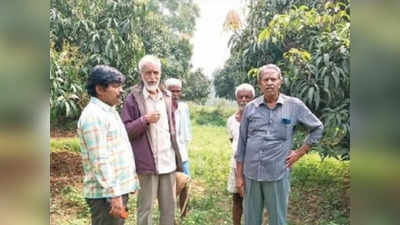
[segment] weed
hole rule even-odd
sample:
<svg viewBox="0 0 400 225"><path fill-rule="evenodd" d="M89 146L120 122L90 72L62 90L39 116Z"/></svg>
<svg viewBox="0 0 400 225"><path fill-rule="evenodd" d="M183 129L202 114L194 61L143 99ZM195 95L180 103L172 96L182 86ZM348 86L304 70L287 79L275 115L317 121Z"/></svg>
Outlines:
<svg viewBox="0 0 400 225"><path fill-rule="evenodd" d="M90 211L85 199L82 194L82 190L80 190L72 186L66 186L66 187L62 189L61 193L64 201L65 206L77 208L78 214L80 218L87 217L90 215Z"/></svg>

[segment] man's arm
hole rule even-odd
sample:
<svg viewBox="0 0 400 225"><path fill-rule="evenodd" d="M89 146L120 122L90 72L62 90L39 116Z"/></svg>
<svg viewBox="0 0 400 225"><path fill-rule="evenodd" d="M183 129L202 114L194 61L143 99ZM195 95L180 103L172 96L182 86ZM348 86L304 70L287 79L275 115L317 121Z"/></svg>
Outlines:
<svg viewBox="0 0 400 225"><path fill-rule="evenodd" d="M237 151L235 155L236 163L236 172L237 178L236 176L237 187L239 191L240 196L244 197L244 179L243 168L244 164L243 163L245 155L247 142L247 138L248 132L247 134L248 126L248 111L249 107L247 105L244 110L240 124L239 130L239 134Z"/></svg>
<svg viewBox="0 0 400 225"><path fill-rule="evenodd" d="M230 118L231 117L229 117L226 123L226 125L229 141L230 139L230 143L234 142L233 141L233 133L231 129Z"/></svg>
<svg viewBox="0 0 400 225"><path fill-rule="evenodd" d="M238 162L237 160L236 165L236 171L235 169L236 177L236 183L240 196L243 197L244 195L244 183L243 166L243 162Z"/></svg>
<svg viewBox="0 0 400 225"><path fill-rule="evenodd" d="M148 123L145 116L141 116L137 106L137 104L132 94L128 95L121 110L121 118L124 124L126 129L129 136L130 137L136 137L142 135L146 130L148 126Z"/></svg>
<svg viewBox="0 0 400 225"><path fill-rule="evenodd" d="M296 150L292 150L286 159L286 164L289 168L312 148L312 145L318 143L322 135L324 127L322 123L308 108L302 101L298 106L297 109L298 121L305 125L309 130L309 135L305 138L304 143L300 148Z"/></svg>
<svg viewBox="0 0 400 225"><path fill-rule="evenodd" d="M303 144L300 148L296 150L292 150L289 154L286 159L286 167L291 168L292 165L297 161L310 150L312 146L308 144Z"/></svg>

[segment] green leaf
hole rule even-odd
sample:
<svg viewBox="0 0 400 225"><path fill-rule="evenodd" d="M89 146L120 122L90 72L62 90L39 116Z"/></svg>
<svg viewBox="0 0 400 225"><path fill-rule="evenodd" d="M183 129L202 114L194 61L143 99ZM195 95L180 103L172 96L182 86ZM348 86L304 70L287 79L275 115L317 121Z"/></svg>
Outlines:
<svg viewBox="0 0 400 225"><path fill-rule="evenodd" d="M92 42L96 42L96 41L99 37L98 33L95 33L92 37Z"/></svg>
<svg viewBox="0 0 400 225"><path fill-rule="evenodd" d="M329 64L329 54L325 53L323 57L324 57L324 63L327 67Z"/></svg>
<svg viewBox="0 0 400 225"><path fill-rule="evenodd" d="M320 56L316 58L316 63L314 63L318 66L320 63L322 59L322 57Z"/></svg>
<svg viewBox="0 0 400 225"><path fill-rule="evenodd" d="M75 115L77 112L78 114L78 108L76 104L74 103L76 102L71 102L71 104L70 104L72 109L72 113L70 114Z"/></svg>
<svg viewBox="0 0 400 225"><path fill-rule="evenodd" d="M315 98L314 97L315 101L315 105L317 109L318 108L320 103L320 90L318 85L316 83L314 86L316 91L315 92L314 94Z"/></svg>
<svg viewBox="0 0 400 225"><path fill-rule="evenodd" d="M259 69L260 68L253 68L249 70L247 74L249 77L254 77L258 79Z"/></svg>
<svg viewBox="0 0 400 225"><path fill-rule="evenodd" d="M69 117L71 113L71 109L69 103L66 101L64 101L64 105L66 110L65 113L66 111L66 117Z"/></svg>
<svg viewBox="0 0 400 225"><path fill-rule="evenodd" d="M310 53L306 51L302 51L303 55L303 59L306 61L310 61L311 59L311 54Z"/></svg>
<svg viewBox="0 0 400 225"><path fill-rule="evenodd" d="M258 39L258 43L263 42L261 41L268 40L270 37L270 33L268 29L269 28L264 29L259 35Z"/></svg>
<svg viewBox="0 0 400 225"><path fill-rule="evenodd" d="M332 71L332 76L334 80L335 84L335 88L338 88L339 86L339 77L336 72L335 74L335 71Z"/></svg>
<svg viewBox="0 0 400 225"><path fill-rule="evenodd" d="M307 101L308 99L309 104L312 104L312 102L314 95L314 87L310 87L308 90L308 94L307 97L308 95Z"/></svg>
<svg viewBox="0 0 400 225"><path fill-rule="evenodd" d="M308 86L306 85L304 85L299 87L302 87L301 91L300 91L298 96L301 98L305 97L304 98L306 97L304 96L306 91L308 90Z"/></svg>
<svg viewBox="0 0 400 225"><path fill-rule="evenodd" d="M321 79L324 78L324 79L328 76L325 76L325 75L327 71L328 67L325 67L322 69L321 76L320 75Z"/></svg>
<svg viewBox="0 0 400 225"><path fill-rule="evenodd" d="M327 94L328 98L326 103L329 104L331 101L331 97L332 99L330 91L328 90L330 89L323 88L323 91Z"/></svg>
<svg viewBox="0 0 400 225"><path fill-rule="evenodd" d="M330 81L329 76L325 76L324 79L324 89L328 90L329 88L329 79Z"/></svg>
<svg viewBox="0 0 400 225"><path fill-rule="evenodd" d="M111 41L113 40L109 39L108 38L107 43L105 47L105 53L108 57L110 49L111 45Z"/></svg>

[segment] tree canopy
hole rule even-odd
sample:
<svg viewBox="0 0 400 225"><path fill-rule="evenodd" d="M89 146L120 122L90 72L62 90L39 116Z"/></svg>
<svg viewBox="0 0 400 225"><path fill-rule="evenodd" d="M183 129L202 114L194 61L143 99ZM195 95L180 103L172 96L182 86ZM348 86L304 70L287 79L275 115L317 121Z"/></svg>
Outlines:
<svg viewBox="0 0 400 225"><path fill-rule="evenodd" d="M183 79L185 85L184 92L188 90L187 99L202 98L208 94L207 89L202 89L200 94L193 97L193 89L197 88L196 83L185 81L195 73L199 80L207 79L201 71L191 72L192 68L190 61L192 54L192 45L190 41L194 31L196 18L199 18L199 7L191 0L170 0L166 1L146 0L133 1L129 0L51 0L50 4L50 82L51 96L50 100L52 120L76 119L88 99L84 86L90 69L97 64L106 64L115 67L127 76L126 88L139 81L139 76L137 64L141 57L147 54L157 55L162 61L162 79L173 77Z"/></svg>
<svg viewBox="0 0 400 225"><path fill-rule="evenodd" d="M245 81L256 86L256 78L260 66L271 63L278 65L281 69L284 77L284 84L281 91L287 94L302 99L307 105L323 122L325 126L325 134L320 146L317 147L324 156L330 155L345 158L349 158L350 124L349 108L350 104L350 73L349 69L350 29L350 2L346 0L341 1L333 0L273 0L267 1L254 0L248 1L246 21L241 21L242 27L236 25L236 29L231 29L232 33L229 43L231 55L222 68L215 72L214 84L217 96L234 99L234 87Z"/></svg>

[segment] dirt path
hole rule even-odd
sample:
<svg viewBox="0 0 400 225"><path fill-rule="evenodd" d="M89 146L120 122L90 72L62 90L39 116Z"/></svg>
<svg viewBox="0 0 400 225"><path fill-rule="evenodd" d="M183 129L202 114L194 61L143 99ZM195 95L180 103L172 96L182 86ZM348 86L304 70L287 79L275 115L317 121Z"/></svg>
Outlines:
<svg viewBox="0 0 400 225"><path fill-rule="evenodd" d="M70 185L82 182L82 176L83 172L81 158L78 153L73 153L64 151L66 152L51 152L50 157L50 183L51 193L54 194L59 193L65 185Z"/></svg>

